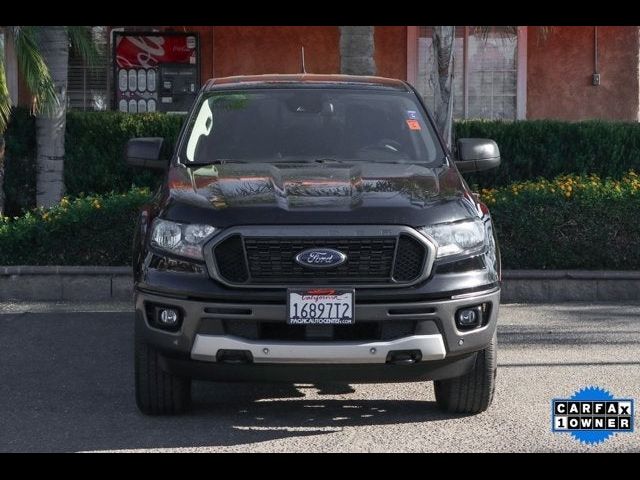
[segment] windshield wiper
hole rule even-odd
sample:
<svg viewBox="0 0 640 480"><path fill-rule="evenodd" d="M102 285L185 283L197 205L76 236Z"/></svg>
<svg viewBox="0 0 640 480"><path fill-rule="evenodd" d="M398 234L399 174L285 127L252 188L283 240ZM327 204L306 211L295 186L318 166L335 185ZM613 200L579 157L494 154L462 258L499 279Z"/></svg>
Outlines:
<svg viewBox="0 0 640 480"><path fill-rule="evenodd" d="M216 159L216 160L204 162L194 162L182 163L183 166L188 167L198 167L214 165L221 165L235 163L240 163L245 164L250 162L244 160L226 159Z"/></svg>
<svg viewBox="0 0 640 480"><path fill-rule="evenodd" d="M318 163L345 163L353 161L354 160L344 160L327 157L328 158L317 158L313 160L313 162Z"/></svg>
<svg viewBox="0 0 640 480"><path fill-rule="evenodd" d="M303 163L308 164L315 163L335 162L339 162L343 161L332 158L310 158L306 159L286 158L278 158L276 159L264 160L264 163L281 163L298 164Z"/></svg>

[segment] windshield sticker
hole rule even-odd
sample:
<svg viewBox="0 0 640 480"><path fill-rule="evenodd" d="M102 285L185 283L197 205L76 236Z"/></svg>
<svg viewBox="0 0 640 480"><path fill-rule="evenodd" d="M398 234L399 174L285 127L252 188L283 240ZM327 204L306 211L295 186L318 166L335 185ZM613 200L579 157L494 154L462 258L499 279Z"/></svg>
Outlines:
<svg viewBox="0 0 640 480"><path fill-rule="evenodd" d="M411 119L407 119L406 122L410 130L421 130L421 128L420 124L417 120Z"/></svg>
<svg viewBox="0 0 640 480"><path fill-rule="evenodd" d="M410 119L416 120L417 118L417 112L412 110L407 110L407 117Z"/></svg>

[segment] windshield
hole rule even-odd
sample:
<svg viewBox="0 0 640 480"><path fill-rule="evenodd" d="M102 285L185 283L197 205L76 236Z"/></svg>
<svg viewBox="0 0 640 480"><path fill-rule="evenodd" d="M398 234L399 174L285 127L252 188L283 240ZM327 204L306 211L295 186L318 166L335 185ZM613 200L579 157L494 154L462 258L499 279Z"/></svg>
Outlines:
<svg viewBox="0 0 640 480"><path fill-rule="evenodd" d="M188 127L180 158L184 164L205 164L229 161L245 162L366 161L377 162L422 163L437 166L443 163L443 152L427 119L414 93L357 89L279 88L216 92L204 96Z"/></svg>

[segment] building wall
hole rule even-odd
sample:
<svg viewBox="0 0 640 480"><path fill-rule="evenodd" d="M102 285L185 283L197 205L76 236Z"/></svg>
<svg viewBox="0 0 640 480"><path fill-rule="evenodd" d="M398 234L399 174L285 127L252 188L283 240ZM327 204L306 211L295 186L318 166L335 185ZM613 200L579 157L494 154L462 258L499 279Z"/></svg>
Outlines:
<svg viewBox="0 0 640 480"><path fill-rule="evenodd" d="M339 28L335 26L314 26L310 27L294 26L215 26L173 26L162 28L163 30L194 31L199 33L201 53L201 77L203 81L214 76L219 77L248 74L277 73L300 73L300 47L305 46L305 56L306 70L311 73L340 73L339 40ZM406 79L407 65L406 60L407 26L377 26L375 30L375 58L378 76Z"/></svg>
<svg viewBox="0 0 640 480"><path fill-rule="evenodd" d="M576 27L551 27L546 39L541 35L539 27L528 27L527 119L551 118L567 120L604 119L637 121L639 112L639 60L638 26L598 27L599 72L601 76L601 86L592 86L592 75L594 71L594 26Z"/></svg>
<svg viewBox="0 0 640 480"><path fill-rule="evenodd" d="M312 73L339 73L339 31L337 27L313 26L309 27L291 26L246 27L224 26L213 27L214 45L214 55L213 68L216 77L248 74L301 73L301 47L304 46L306 71Z"/></svg>
<svg viewBox="0 0 640 480"><path fill-rule="evenodd" d="M374 35L375 49L374 53L378 76L403 79L406 80L407 76L407 26L376 26Z"/></svg>
<svg viewBox="0 0 640 480"><path fill-rule="evenodd" d="M546 38L542 37L539 27L528 27L527 46L527 119L548 119L579 120L596 118L635 121L640 120L640 32L638 26L598 27L600 86L592 86L591 80L594 69L594 26L574 27L552 27ZM202 26L141 27L127 28L140 31L153 29L198 32L200 38L201 78L203 82L212 77L247 74L276 73L296 73L300 71L300 46L305 45L307 71L314 73L338 73L340 64L339 51L339 29L335 26L282 26L278 27ZM375 30L375 58L378 75L406 79L407 71L407 26L377 26ZM23 80L19 78L19 103L27 106L30 102L30 97Z"/></svg>

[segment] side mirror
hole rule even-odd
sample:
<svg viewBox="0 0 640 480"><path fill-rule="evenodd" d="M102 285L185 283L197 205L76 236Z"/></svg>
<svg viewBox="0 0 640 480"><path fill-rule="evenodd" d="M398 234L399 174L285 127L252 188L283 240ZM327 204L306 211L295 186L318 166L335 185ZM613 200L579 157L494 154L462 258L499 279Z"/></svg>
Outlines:
<svg viewBox="0 0 640 480"><path fill-rule="evenodd" d="M125 148L125 158L128 165L153 169L157 169L166 170L168 166L168 160L160 158L162 146L164 139L159 137L149 137L147 138L135 138L128 141Z"/></svg>
<svg viewBox="0 0 640 480"><path fill-rule="evenodd" d="M495 141L489 139L473 138L466 138L458 140L458 159L455 164L461 172L477 172L498 167L500 164L500 154L499 149Z"/></svg>

